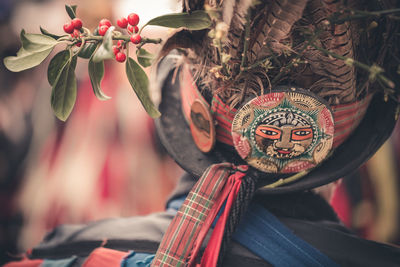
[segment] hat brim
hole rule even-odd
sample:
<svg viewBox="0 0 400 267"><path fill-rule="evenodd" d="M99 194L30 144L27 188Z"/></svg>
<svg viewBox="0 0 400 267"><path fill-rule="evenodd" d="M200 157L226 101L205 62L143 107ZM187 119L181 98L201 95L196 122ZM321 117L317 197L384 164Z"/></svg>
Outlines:
<svg viewBox="0 0 400 267"><path fill-rule="evenodd" d="M314 188L331 182L350 174L357 169L370 158L389 137L396 123L395 116L396 103L392 100L384 101L382 94L376 94L372 100L365 116L361 123L348 139L333 152L331 156L300 179L288 184L273 188L262 188L263 185L269 184L291 175L286 175L265 173L252 168L249 175L258 176L259 186L258 192L267 194L284 193L299 191ZM156 128L160 139L167 151L184 170L196 177L200 177L207 167L215 163L230 162L237 164L245 164L233 148L217 142L216 146L210 153L202 153L193 142L191 133L182 113L179 79L173 79L174 73L174 62L166 59L159 64L158 70L164 73L158 82L161 86L162 101L159 106L162 116L156 120Z"/></svg>

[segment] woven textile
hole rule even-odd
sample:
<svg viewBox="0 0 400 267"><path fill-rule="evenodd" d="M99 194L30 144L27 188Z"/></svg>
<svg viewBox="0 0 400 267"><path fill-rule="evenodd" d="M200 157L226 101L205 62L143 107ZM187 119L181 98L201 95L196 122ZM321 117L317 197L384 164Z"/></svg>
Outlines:
<svg viewBox="0 0 400 267"><path fill-rule="evenodd" d="M248 166L239 166L237 167L230 163L222 163L210 166L204 173L189 193L183 204L168 228L159 247L154 260L152 266L185 266L194 264L202 243L216 216L221 207L233 189L240 185L242 179Z"/></svg>

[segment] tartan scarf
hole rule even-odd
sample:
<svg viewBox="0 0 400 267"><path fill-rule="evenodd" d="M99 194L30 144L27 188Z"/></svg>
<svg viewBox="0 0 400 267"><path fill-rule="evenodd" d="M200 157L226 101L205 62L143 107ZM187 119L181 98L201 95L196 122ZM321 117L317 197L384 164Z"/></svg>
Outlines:
<svg viewBox="0 0 400 267"><path fill-rule="evenodd" d="M181 207L170 224L161 242L151 266L190 266L199 265L196 261L202 244L211 226L224 203L225 207L213 231L200 264L200 266L216 266L227 219L228 218L230 209L239 191L240 186L248 166L244 165L236 166L230 163L221 163L209 166L189 193Z"/></svg>

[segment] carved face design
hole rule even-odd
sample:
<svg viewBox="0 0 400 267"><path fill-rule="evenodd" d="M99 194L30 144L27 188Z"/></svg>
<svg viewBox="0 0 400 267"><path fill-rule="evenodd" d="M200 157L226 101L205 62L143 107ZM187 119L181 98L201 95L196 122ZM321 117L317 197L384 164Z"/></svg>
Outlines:
<svg viewBox="0 0 400 267"><path fill-rule="evenodd" d="M279 159L284 158L290 158L298 156L305 152L309 146L312 142L313 135L312 128L308 127L288 125L283 126L278 128L278 127L271 125L264 124L260 124L256 129L256 133L255 138L257 144L259 148L268 155Z"/></svg>
<svg viewBox="0 0 400 267"><path fill-rule="evenodd" d="M269 156L280 159L286 159L298 156L305 152L312 142L313 136L312 128L307 118L291 111L280 111L269 114L257 125L255 133L255 140L258 148Z"/></svg>

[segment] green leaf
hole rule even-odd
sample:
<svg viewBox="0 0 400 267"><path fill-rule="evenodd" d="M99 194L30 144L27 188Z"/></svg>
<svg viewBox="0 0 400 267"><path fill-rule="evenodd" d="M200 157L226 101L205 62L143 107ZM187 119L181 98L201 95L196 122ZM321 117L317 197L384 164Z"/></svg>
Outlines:
<svg viewBox="0 0 400 267"><path fill-rule="evenodd" d="M111 59L114 58L114 54L112 48L112 33L115 28L114 26L111 26L107 31L103 38L103 42L94 54L93 58L92 59L94 63L100 62L107 59Z"/></svg>
<svg viewBox="0 0 400 267"><path fill-rule="evenodd" d="M70 50L63 50L55 55L51 60L49 64L47 73L48 81L51 86L53 86L56 81L57 77L59 76L63 69L65 65L69 62L71 58L71 54Z"/></svg>
<svg viewBox="0 0 400 267"><path fill-rule="evenodd" d="M8 70L15 72L19 72L36 66L40 64L51 52L53 49L53 47L49 48L46 50L41 51L37 52L29 52L25 50L21 47L19 51L17 52L17 56L11 56L4 58L4 64Z"/></svg>
<svg viewBox="0 0 400 267"><path fill-rule="evenodd" d="M129 81L131 85L142 104L145 109L150 116L154 118L159 117L161 114L154 105L150 97L148 88L149 82L146 74L143 70L132 58L128 57L126 64L126 73Z"/></svg>
<svg viewBox="0 0 400 267"><path fill-rule="evenodd" d="M84 47L81 49L78 55L79 57L87 59L91 57L96 49L97 48L97 44L93 43L85 43Z"/></svg>
<svg viewBox="0 0 400 267"><path fill-rule="evenodd" d="M27 34L23 29L20 34L21 42L22 42L22 46L25 51L32 52L38 52L46 50L53 47L59 43L51 37L41 34Z"/></svg>
<svg viewBox="0 0 400 267"><path fill-rule="evenodd" d="M68 35L56 35L49 32L40 26L40 29L41 33L47 36L51 37L56 40L62 37L66 36Z"/></svg>
<svg viewBox="0 0 400 267"><path fill-rule="evenodd" d="M150 25L161 26L173 28L178 28L182 27L191 30L199 30L206 29L211 27L212 22L207 12L202 10L198 10L191 13L177 13L169 14L161 16L154 18L148 22L144 25Z"/></svg>
<svg viewBox="0 0 400 267"><path fill-rule="evenodd" d="M137 57L139 64L143 66L143 67L147 67L151 65L155 58L155 56L144 49L142 48L141 48L137 50L136 49Z"/></svg>
<svg viewBox="0 0 400 267"><path fill-rule="evenodd" d="M103 61L95 63L90 58L88 65L89 76L91 81L91 83L94 93L99 100L107 100L112 98L108 96L101 90L100 84L102 79L104 75L104 63Z"/></svg>
<svg viewBox="0 0 400 267"><path fill-rule="evenodd" d="M77 6L75 5L69 6L71 5L65 5L65 8L70 18L72 19L76 18L76 10Z"/></svg>
<svg viewBox="0 0 400 267"><path fill-rule="evenodd" d="M74 73L77 59L76 55L65 64L62 70L57 77L52 89L51 100L51 105L53 110L55 114L60 120L65 121L69 116L75 104L77 92L77 85L76 78Z"/></svg>

